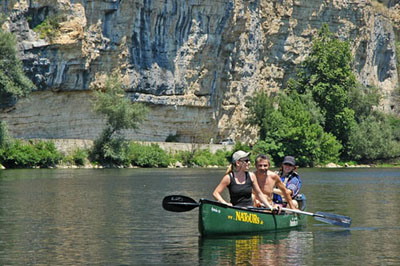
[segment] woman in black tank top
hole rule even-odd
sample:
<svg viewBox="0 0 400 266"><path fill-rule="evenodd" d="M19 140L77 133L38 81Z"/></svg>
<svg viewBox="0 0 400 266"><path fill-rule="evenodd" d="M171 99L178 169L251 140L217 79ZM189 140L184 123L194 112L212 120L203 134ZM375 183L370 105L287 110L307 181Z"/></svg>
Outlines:
<svg viewBox="0 0 400 266"><path fill-rule="evenodd" d="M251 154L240 150L235 152L232 156L232 163L225 174L221 181L215 189L213 193L214 198L219 202L232 206L237 206L244 207L253 206L252 191L254 190L256 194L261 200L264 205L268 207L272 210L273 209L273 204L269 203L266 196L262 193L258 185L257 180L253 172L249 172L250 161L249 156ZM229 188L230 199L231 199L230 203L227 202L222 198L221 193L226 189L224 188Z"/></svg>

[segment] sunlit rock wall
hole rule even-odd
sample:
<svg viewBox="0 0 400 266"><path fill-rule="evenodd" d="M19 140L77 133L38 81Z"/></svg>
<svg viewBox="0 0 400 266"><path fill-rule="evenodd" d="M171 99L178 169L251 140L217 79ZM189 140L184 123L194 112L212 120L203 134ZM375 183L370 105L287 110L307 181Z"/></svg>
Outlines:
<svg viewBox="0 0 400 266"><path fill-rule="evenodd" d="M334 1L312 0L285 1L199 0L111 0L85 1L53 0L19 1L10 0L0 2L1 11L10 19L3 27L17 35L19 51L28 75L35 83L39 89L28 99L20 101L11 109L4 110L0 116L9 122L11 131L18 138L75 138L94 139L104 127L104 121L91 111L91 89L104 81L104 76L116 70L121 73L129 97L134 101L149 103L151 112L143 125L136 131L125 132L130 138L149 141L164 141L168 135L179 135L182 141L208 141L229 137L244 141L255 141L257 130L246 125L246 110L244 105L248 97L261 90L273 93L284 88L288 79L295 74L295 66L307 56L313 36L323 23L327 23L332 31L341 39L350 41L355 59L353 68L361 84L380 88L383 95L381 108L387 111L398 112L395 93L398 83L394 33L391 19L374 1L356 0L338 0ZM42 38L32 30L46 18L60 16L60 34L50 41Z"/></svg>

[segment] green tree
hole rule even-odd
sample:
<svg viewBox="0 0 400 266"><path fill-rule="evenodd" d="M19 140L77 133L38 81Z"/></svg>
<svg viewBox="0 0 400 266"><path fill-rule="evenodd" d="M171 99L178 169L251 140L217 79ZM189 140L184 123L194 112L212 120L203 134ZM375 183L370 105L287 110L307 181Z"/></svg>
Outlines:
<svg viewBox="0 0 400 266"><path fill-rule="evenodd" d="M399 157L400 155L400 146L399 137L394 135L396 132L392 126L393 120L388 119L386 115L380 117L376 116L369 116L361 120L360 123L355 126L355 130L352 131L350 135L348 148L349 148L350 157L359 162L370 163L378 160L382 160ZM400 120L396 119L396 123L400 126Z"/></svg>
<svg viewBox="0 0 400 266"><path fill-rule="evenodd" d="M349 93L355 89L357 85L356 80L351 68L352 57L349 42L339 40L333 37L326 23L321 28L317 36L313 41L311 52L302 64L298 71L296 80L292 79L288 83L289 90L298 92L304 94L310 91L314 100L318 105L325 119L323 126L326 132L332 133L344 146L347 143L351 129L355 124L354 111L351 107Z"/></svg>
<svg viewBox="0 0 400 266"><path fill-rule="evenodd" d="M309 111L307 106L308 98L293 91L290 95L282 94L273 98L269 98L264 94L257 94L247 102L247 106L251 106L253 101L257 103L255 97L266 97L263 102L269 106L278 106L264 115L263 120L263 127L266 133L265 139L260 141L255 145L254 149L271 155L272 159L276 163L280 162L285 155L291 155L296 156L300 165L307 165L311 166L317 164L335 161L338 160L339 153L341 146L334 136L325 132L319 124L314 122L315 116Z"/></svg>
<svg viewBox="0 0 400 266"><path fill-rule="evenodd" d="M274 110L273 103L269 98L270 98L265 92L261 91L262 92L257 92L255 97L251 97L249 102L248 100L245 105L247 108L248 114L247 112L248 123L254 126L258 126L259 132L259 139L264 140L266 136L267 132L267 128L265 126L264 120L266 115Z"/></svg>
<svg viewBox="0 0 400 266"><path fill-rule="evenodd" d="M116 74L114 74L107 78L104 88L98 90L94 92L93 109L99 114L105 116L107 123L106 127L99 138L95 141L93 150L91 154L92 159L102 163L121 164L125 164L129 163L129 147L121 133L122 130L129 129L137 129L139 124L143 121L149 110L147 107L140 103L131 103L131 99L126 98L122 83Z"/></svg>
<svg viewBox="0 0 400 266"><path fill-rule="evenodd" d="M372 115L378 114L374 107L378 106L381 96L378 90L378 88L374 87L369 88L365 87L358 86L349 92L350 102L350 107L354 110L357 123L359 123L363 120Z"/></svg>
<svg viewBox="0 0 400 266"><path fill-rule="evenodd" d="M4 21L4 17L0 17L0 108L3 108L13 106L19 98L28 95L35 87L31 81L26 77L20 60L17 56L16 46L17 47L15 38L12 34L4 31L1 26Z"/></svg>
<svg viewBox="0 0 400 266"><path fill-rule="evenodd" d="M12 139L8 131L8 128L6 122L2 121L0 121L0 148L4 147L10 144L10 143Z"/></svg>

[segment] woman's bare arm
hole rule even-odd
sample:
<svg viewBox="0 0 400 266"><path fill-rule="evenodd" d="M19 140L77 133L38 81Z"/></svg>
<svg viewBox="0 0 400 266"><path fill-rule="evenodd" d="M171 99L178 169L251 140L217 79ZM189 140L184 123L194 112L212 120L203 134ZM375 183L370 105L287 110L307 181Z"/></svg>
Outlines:
<svg viewBox="0 0 400 266"><path fill-rule="evenodd" d="M213 197L219 202L232 206L232 203L229 203L227 202L222 198L221 193L227 188L230 183L230 180L229 175L225 175L222 179L218 185L215 189L213 193Z"/></svg>

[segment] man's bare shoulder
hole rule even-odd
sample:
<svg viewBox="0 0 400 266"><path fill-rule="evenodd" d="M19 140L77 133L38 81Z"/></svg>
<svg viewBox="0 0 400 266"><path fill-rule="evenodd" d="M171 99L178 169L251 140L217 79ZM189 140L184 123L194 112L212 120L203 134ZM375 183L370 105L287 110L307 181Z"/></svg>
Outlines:
<svg viewBox="0 0 400 266"><path fill-rule="evenodd" d="M273 179L279 179L279 175L275 172L270 170L268 170L268 177L269 177Z"/></svg>

